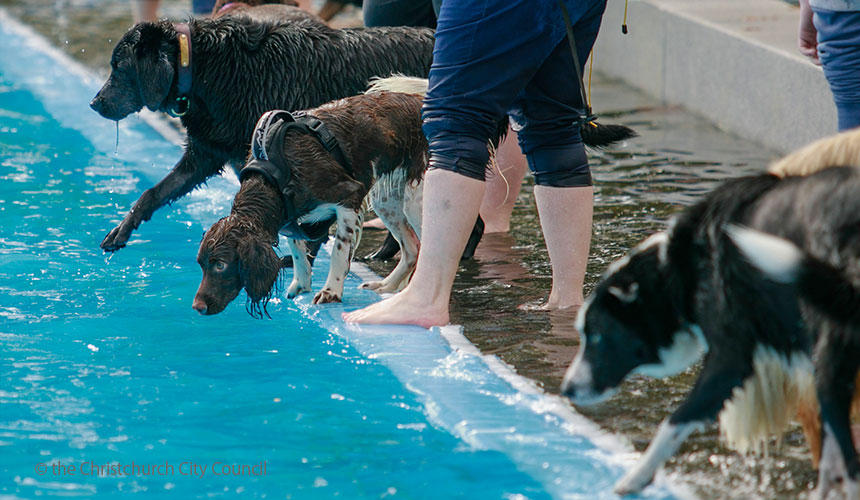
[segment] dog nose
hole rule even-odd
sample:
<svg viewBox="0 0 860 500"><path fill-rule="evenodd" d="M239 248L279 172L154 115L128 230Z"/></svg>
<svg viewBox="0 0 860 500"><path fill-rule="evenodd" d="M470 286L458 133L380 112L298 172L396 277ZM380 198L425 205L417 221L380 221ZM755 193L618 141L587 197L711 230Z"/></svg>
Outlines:
<svg viewBox="0 0 860 500"><path fill-rule="evenodd" d="M97 112L100 112L101 105L101 101L98 95L92 99L89 104L90 108Z"/></svg>
<svg viewBox="0 0 860 500"><path fill-rule="evenodd" d="M199 298L195 298L192 305L192 308L201 314L206 315L208 308L207 304L203 300Z"/></svg>

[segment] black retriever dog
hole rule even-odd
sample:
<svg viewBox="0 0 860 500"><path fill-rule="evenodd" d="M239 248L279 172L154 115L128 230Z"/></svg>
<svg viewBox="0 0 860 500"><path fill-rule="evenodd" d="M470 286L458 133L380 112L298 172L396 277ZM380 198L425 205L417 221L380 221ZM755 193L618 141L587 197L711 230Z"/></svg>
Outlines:
<svg viewBox="0 0 860 500"><path fill-rule="evenodd" d="M188 133L184 155L166 177L143 194L123 220L101 242L104 251L115 251L125 246L132 232L159 208L180 198L228 165L236 169L244 163L249 151L251 133L258 118L270 109L307 109L337 99L362 93L371 77L398 74L425 77L430 68L434 38L431 29L402 27L331 29L318 20L308 19L286 23L268 23L255 21L245 16L227 16L216 19L189 20L190 44L180 47L180 26L166 21L138 24L124 35L113 51L110 76L91 103L91 107L105 118L119 120L145 107L179 114ZM180 92L179 83L183 74L190 75L190 90Z"/></svg>

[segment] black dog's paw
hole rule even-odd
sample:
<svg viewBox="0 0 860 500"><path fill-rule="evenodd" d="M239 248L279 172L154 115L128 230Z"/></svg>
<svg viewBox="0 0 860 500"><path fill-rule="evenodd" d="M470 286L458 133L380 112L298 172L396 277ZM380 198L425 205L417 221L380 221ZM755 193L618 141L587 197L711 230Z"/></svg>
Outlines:
<svg viewBox="0 0 860 500"><path fill-rule="evenodd" d="M125 247L135 227L134 224L125 219L120 224L110 231L101 243L100 246L105 252L113 252Z"/></svg>
<svg viewBox="0 0 860 500"><path fill-rule="evenodd" d="M393 235L389 232L386 238L378 249L374 252L365 256L365 260L390 260L395 256L400 249L400 247Z"/></svg>
<svg viewBox="0 0 860 500"><path fill-rule="evenodd" d="M485 228L485 224L483 220L479 215L473 228L461 258L461 260L467 260L473 258L477 247L483 236Z"/></svg>
<svg viewBox="0 0 860 500"><path fill-rule="evenodd" d="M292 268L293 266L293 261L292 256L288 255L283 257L282 257L280 261L280 267L283 268Z"/></svg>

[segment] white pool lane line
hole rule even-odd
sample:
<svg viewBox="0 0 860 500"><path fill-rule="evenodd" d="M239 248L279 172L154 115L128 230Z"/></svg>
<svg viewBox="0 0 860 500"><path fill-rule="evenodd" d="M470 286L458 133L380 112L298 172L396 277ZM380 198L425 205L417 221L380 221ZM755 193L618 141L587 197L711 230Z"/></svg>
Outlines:
<svg viewBox="0 0 860 500"><path fill-rule="evenodd" d="M405 386L423 401L429 421L462 440L469 447L501 452L537 481L555 498L617 498L611 491L612 485L639 456L625 440L605 432L574 410L562 397L549 395L494 356L484 355L466 339L458 325L427 330L419 327L346 325L340 318L344 305L311 306L309 294L295 301L304 314L346 340L364 356L385 365ZM88 103L103 81L0 8L0 71L6 79L26 87L63 126L79 131L101 152L115 152L116 126L89 109ZM155 182L179 157L180 134L159 119L142 115L140 120L126 118L120 126L118 160L138 163L144 157L150 166L141 172ZM649 498L692 497L691 493L660 474L643 496ZM225 187L228 191L236 183L235 178L197 192L196 198L209 196L223 203ZM379 279L361 263L355 263L347 285L354 288L365 279ZM327 269L328 255L321 255L315 269Z"/></svg>

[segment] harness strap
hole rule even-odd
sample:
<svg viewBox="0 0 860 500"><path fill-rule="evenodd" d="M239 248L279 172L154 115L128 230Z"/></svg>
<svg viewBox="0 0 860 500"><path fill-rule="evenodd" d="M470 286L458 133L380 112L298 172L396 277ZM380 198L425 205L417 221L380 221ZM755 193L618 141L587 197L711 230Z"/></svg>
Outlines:
<svg viewBox="0 0 860 500"><path fill-rule="evenodd" d="M283 143L282 138L287 129L293 128L316 137L327 151L347 172L351 177L355 177L352 167L335 136L322 121L311 115L301 112L292 113L281 110L273 110L264 114L258 121L253 134L252 145L252 153L255 158L268 160L270 152L267 148L267 142L276 145L271 152L276 155L280 155ZM274 132L278 132L278 140L266 141Z"/></svg>
<svg viewBox="0 0 860 500"><path fill-rule="evenodd" d="M293 191L289 184L292 177L292 167L283 154L284 136L289 129L296 129L316 137L330 154L342 165L349 175L354 177L353 171L334 134L317 118L307 114L291 113L281 110L272 110L261 116L256 125L252 137L252 159L240 172L239 179L244 180L250 172L259 173L280 192L284 205L286 223L280 232L294 239L318 239L326 234L332 221L324 221L308 224L297 224L298 212L293 199Z"/></svg>
<svg viewBox="0 0 860 500"><path fill-rule="evenodd" d="M307 114L293 114L296 120L295 124L305 128L321 142L324 147L334 158L338 163L342 165L350 176L354 178L355 176L350 163L343 151L334 135L322 121L315 117Z"/></svg>

